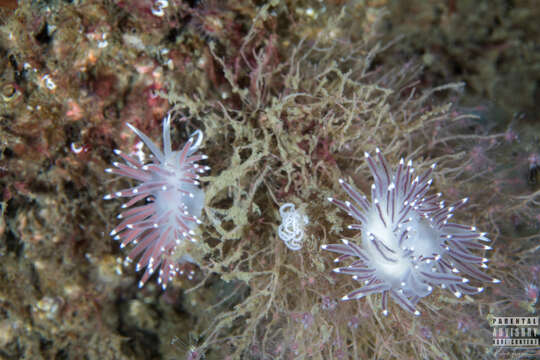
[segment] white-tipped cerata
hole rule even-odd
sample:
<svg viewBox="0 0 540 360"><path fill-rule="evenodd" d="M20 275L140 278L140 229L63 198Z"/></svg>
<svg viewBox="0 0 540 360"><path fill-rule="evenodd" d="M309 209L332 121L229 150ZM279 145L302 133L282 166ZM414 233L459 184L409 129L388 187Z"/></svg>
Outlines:
<svg viewBox="0 0 540 360"><path fill-rule="evenodd" d="M473 295L483 291L483 287L471 286L470 281L500 283L480 270L486 268L488 259L473 253L473 249L488 250L492 247L480 244L489 240L486 233L478 232L476 228L448 221L469 199L463 199L450 206L439 200L442 194L428 195L432 182L431 175L437 164L432 164L425 174L414 174L411 159L406 164L402 158L396 169L391 169L377 147L375 157L366 152L364 156L372 173L371 202L343 179L339 179L339 183L351 200L343 201L329 196L329 201L351 216L355 222L347 228L361 231L361 238L342 239L342 244L324 244L321 249L340 254L335 262L351 257L354 261L350 266L333 269L334 273L350 275L365 285L344 296L342 300L359 299L369 294L382 293L383 315L388 313L386 303L391 298L404 309L414 315L421 315L416 306L419 300L430 294L435 286L450 290L458 299L464 295Z"/></svg>
<svg viewBox="0 0 540 360"><path fill-rule="evenodd" d="M114 162L114 167L105 171L140 182L132 188L119 191L105 196L106 200L122 197L131 199L122 205L123 212L117 217L123 221L109 234L121 242L121 247L131 244L140 244L132 249L127 258L132 259L139 258L135 268L145 271L139 283L139 287L143 286L152 274L159 269L160 274L166 272L157 278L163 288L167 287L167 282L175 276L179 263L195 262L188 253L174 254L180 249L184 249L183 244L196 242L193 230L198 224L204 202L204 191L198 187L199 174L207 168L199 166L198 162L208 157L196 153L202 143L203 135L200 130L196 130L181 149L173 151L171 147L170 128L171 118L169 114L163 121L163 151L145 135L131 124L126 124L142 141L152 153L151 162L144 163L137 157L126 154L119 150L114 150L115 154L123 159L124 163Z"/></svg>

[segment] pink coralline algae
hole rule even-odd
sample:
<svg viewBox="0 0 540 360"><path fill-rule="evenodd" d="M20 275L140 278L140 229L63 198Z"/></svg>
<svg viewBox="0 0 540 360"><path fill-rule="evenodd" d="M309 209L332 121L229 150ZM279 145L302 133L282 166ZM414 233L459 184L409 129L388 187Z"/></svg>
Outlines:
<svg viewBox="0 0 540 360"><path fill-rule="evenodd" d="M134 258L139 257L136 267L136 271L146 269L139 283L141 288L154 272L159 269L158 281L164 290L168 283L180 270L180 265L187 262L196 263L187 251L189 244L197 242L193 229L202 222L199 219L204 203L204 192L199 187L199 175L210 169L206 166L201 166L197 162L206 159L205 155L195 154L202 142L202 131L196 130L180 151L171 151L170 126L171 118L169 114L163 121L163 152L144 134L130 124L126 124L144 143L153 154L150 162L145 163L118 150L114 152L123 159L125 163L113 162L114 168L106 169L106 172L124 176L141 182L130 188L115 192L104 197L108 199L125 197L131 199L121 206L125 210L118 215L122 222L109 233L117 240L121 241L121 249L129 244L135 245L126 258L126 262L131 262Z"/></svg>
<svg viewBox="0 0 540 360"><path fill-rule="evenodd" d="M340 179L340 184L355 204L330 198L328 200L345 211L358 222L348 228L361 231L361 244L353 239L343 239L341 244L322 245L322 249L341 254L335 261L355 258L349 266L337 268L333 272L352 275L355 280L362 282L363 286L344 296L342 300L359 299L370 294L381 293L383 314L388 315L388 296L392 297L404 310L416 315L421 315L416 306L419 300L432 292L434 286L448 289L457 297L483 292L483 287L471 286L468 277L485 282L496 283L501 282L487 275L478 268L487 268L487 259L471 253L469 249L488 250L492 248L481 243L490 241L485 233L479 232L475 227L449 222L454 211L466 204L467 198L446 207L444 201L438 201L442 193L426 195L432 182L430 178L434 165L423 175L415 176L411 160L405 165L403 158L393 173L378 148L375 159L365 153L374 181L371 188L371 202L346 182Z"/></svg>

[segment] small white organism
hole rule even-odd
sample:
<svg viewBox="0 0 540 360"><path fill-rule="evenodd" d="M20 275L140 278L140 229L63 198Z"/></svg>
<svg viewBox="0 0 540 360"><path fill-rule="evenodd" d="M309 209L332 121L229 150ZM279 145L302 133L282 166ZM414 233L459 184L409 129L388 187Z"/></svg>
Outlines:
<svg viewBox="0 0 540 360"><path fill-rule="evenodd" d="M278 235L284 242L289 249L296 251L302 248L302 242L304 235L304 227L310 222L307 216L302 214L295 209L295 205L291 203L286 203L281 206L279 210L282 220L282 222L278 229Z"/></svg>

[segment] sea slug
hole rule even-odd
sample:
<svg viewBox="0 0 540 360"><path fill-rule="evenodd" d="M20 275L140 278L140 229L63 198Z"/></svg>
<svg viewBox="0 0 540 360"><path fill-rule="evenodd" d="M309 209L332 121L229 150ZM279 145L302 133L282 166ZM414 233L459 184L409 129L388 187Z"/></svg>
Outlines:
<svg viewBox="0 0 540 360"><path fill-rule="evenodd" d="M322 245L322 249L341 254L335 261L353 257L354 261L349 266L337 268L333 272L352 275L355 280L362 282L363 286L344 296L342 300L359 299L372 293L382 293L382 308L384 316L388 314L388 296L392 297L402 308L415 315L421 315L416 306L419 300L432 292L434 286L448 289L457 297L483 292L483 287L473 286L469 283L469 277L485 282L496 283L501 282L481 272L478 268L487 268L487 259L471 253L469 249L488 250L492 248L482 243L490 241L483 232L478 232L476 227L449 222L454 212L466 203L466 198L450 206L439 200L441 193L427 195L431 182L430 177L435 165L422 175L415 176L411 160L405 165L403 158L393 173L378 148L375 159L364 153L375 182L371 185L371 202L341 178L339 182L354 203L328 198L329 201L345 211L358 222L347 228L361 231L361 242L356 239L343 239L341 244Z"/></svg>
<svg viewBox="0 0 540 360"><path fill-rule="evenodd" d="M199 175L210 169L206 166L201 166L197 162L206 159L205 155L195 154L202 142L203 133L199 130L194 132L180 151L171 151L170 125L171 119L170 114L163 119L163 152L144 134L130 124L126 124L144 143L154 155L149 163L145 163L118 150L114 152L123 159L125 163L113 162L114 168L106 169L106 172L124 176L141 182L132 187L106 195L104 199L110 199L123 197L130 198L122 207L124 211L117 217L123 221L109 234L121 242L121 249L130 243L136 245L127 256L126 261L131 262L134 258L139 257L136 267L136 271L146 269L139 283L141 288L152 274L159 268L158 282L165 289L168 283L180 270L179 264L196 262L189 254L189 249L197 241L193 229L202 222L199 219L204 203L204 192L199 187Z"/></svg>

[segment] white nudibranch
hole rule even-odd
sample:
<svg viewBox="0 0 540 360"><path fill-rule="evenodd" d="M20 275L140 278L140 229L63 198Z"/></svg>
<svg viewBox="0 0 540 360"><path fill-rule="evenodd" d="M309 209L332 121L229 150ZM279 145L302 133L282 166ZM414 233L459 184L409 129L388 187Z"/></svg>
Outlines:
<svg viewBox="0 0 540 360"><path fill-rule="evenodd" d="M431 176L435 164L423 175L415 175L411 160L406 163L402 158L395 171L391 171L380 151L376 148L376 159L365 153L365 157L374 179L371 189L371 202L344 180L340 179L340 184L355 204L330 198L328 200L346 212L358 222L347 227L361 232L361 242L353 239L342 239L342 244L322 245L322 249L341 254L335 262L354 257L354 262L347 266L334 269L334 272L351 275L364 285L344 296L342 300L359 299L369 294L382 293L382 314L388 315L388 297L393 298L402 308L415 315L421 315L416 306L419 300L430 294L436 285L449 290L457 297L481 293L484 288L470 284L469 278L484 282L497 283L501 281L487 275L478 268L487 269L487 259L470 252L470 250L484 251L492 248L482 243L490 241L483 232L478 232L475 227L450 222L454 212L467 203L467 197L450 206L439 200L441 193L431 195L427 194L432 181Z"/></svg>
<svg viewBox="0 0 540 360"><path fill-rule="evenodd" d="M123 159L125 163L113 162L114 167L104 171L139 181L135 186L106 195L104 199L110 199L123 197L131 199L122 205L124 211L117 216L122 222L109 233L114 239L121 241L121 249L129 244L136 245L127 256L126 263L132 262L134 258L139 258L136 267L137 271L146 269L139 283L140 288L158 268L158 282L165 289L169 281L177 274L183 272L180 266L186 263L196 263L187 250L197 241L193 230L201 223L199 219L204 203L204 192L199 187L199 175L210 169L197 163L202 160L207 159L206 155L195 154L202 142L203 135L200 129L194 132L181 150L173 151L171 147L170 126L171 119L170 114L163 121L163 152L144 134L132 125L126 124L144 143L150 150L153 156L150 162L146 163L119 150L113 151ZM190 271L188 277L194 275Z"/></svg>

